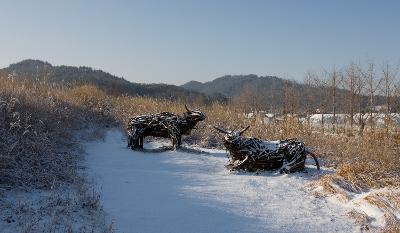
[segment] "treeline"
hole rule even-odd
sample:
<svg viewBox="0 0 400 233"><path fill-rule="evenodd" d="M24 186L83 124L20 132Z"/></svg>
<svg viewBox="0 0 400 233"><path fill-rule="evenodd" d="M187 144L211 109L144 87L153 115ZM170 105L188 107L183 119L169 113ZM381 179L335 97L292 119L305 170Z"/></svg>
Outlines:
<svg viewBox="0 0 400 233"><path fill-rule="evenodd" d="M320 113L322 130L327 126L335 131L343 121L343 115L346 115L346 124L352 129L356 124L361 134L367 125L372 131L376 126L376 120L384 121L384 126L388 132L393 122L393 113L400 112L399 82L397 72L399 68L387 63L378 65L372 62L360 63L351 63L343 67L306 72L303 83L271 76L243 75L227 75L205 83L192 81L185 84L180 87L166 84L145 84L133 83L105 72L87 67L53 66L49 63L37 60L25 60L0 70L0 75L5 76L10 79L29 80L54 87L67 87L71 88L84 85L94 85L107 94L115 96L148 97L200 106L216 103L228 104L242 112L246 113L263 111L280 116L290 115L299 118L306 118L309 124L311 115ZM328 113L330 120L326 120Z"/></svg>
<svg viewBox="0 0 400 233"><path fill-rule="evenodd" d="M335 112L340 113L345 113L349 110L345 103L351 92L356 92L347 81L347 66L333 71L307 72L303 82L297 82L293 80L284 79L271 76L243 75L227 75L208 82L203 83L195 81L191 81L181 86L187 89L204 93L208 95L216 93L226 96L231 104L235 105L246 112L264 111L281 114L288 113L295 113L300 114L315 113L324 111L331 112L331 109L326 110L329 100L325 97L331 94L333 84L335 93ZM367 71L365 67L353 64L355 71L353 81L360 75L362 81L359 90L361 94L358 95L361 104L361 108L366 108L368 104L368 99L371 93L367 91L365 76ZM372 104L375 108L386 104L385 95L382 91L379 91L381 84L377 86L373 85L375 89L372 94L374 100ZM390 107L393 112L397 112L400 108L395 96ZM379 73L376 73L378 68L375 67L373 80L379 79ZM335 76L335 84L332 83L332 72Z"/></svg>
<svg viewBox="0 0 400 233"><path fill-rule="evenodd" d="M384 121L384 126L388 131L393 121L393 114L400 112L400 81L398 75L398 67L387 63L379 65L372 62L368 62L364 64L353 62L341 68L324 69L320 71L308 71L305 75L303 84L288 80L281 79L280 83L271 83L271 86L253 85L249 84L243 87L240 93L232 98L231 104L238 108L242 108L245 112L253 112L264 111L281 115L290 115L309 119L310 115L315 114L321 114L321 121L324 126L324 115L329 114L331 127L332 129L338 128L338 115L347 115L346 120L351 129L356 123L360 128L361 133L367 125L370 129L374 129L376 120L383 117ZM276 84L282 85L279 88Z"/></svg>
<svg viewBox="0 0 400 233"><path fill-rule="evenodd" d="M372 131L375 126L376 118L383 115L385 129L388 131L392 123L392 113L399 113L400 87L400 81L398 77L398 67L385 63L378 65L373 62L368 62L364 64L352 62L346 66L339 69L335 67L329 71L325 70L318 72L308 72L305 77L305 82L313 86L320 87L327 92L319 97L319 113L324 114L329 113L333 114L333 127L337 126L336 113L344 113L348 115L348 123L352 129L355 122L360 128L360 134L368 123ZM313 111L309 108L308 112ZM345 91L338 91L340 89Z"/></svg>

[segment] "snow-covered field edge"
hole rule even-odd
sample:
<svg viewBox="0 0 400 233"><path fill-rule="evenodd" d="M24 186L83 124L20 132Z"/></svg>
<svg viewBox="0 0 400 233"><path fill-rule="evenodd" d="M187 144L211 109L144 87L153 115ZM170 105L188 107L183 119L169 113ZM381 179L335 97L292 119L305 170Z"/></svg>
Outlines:
<svg viewBox="0 0 400 233"><path fill-rule="evenodd" d="M80 147L74 148L69 148L68 152L75 155L79 165L76 176L76 180L71 184L56 185L47 189L33 189L23 187L8 189L0 189L0 232L5 233L28 232L105 232L103 233L113 232L112 226L112 222L106 221L104 211L100 201L100 195L87 175L87 169L82 165L84 160L85 151L81 143ZM76 140L82 143L98 139L104 136L105 130L97 127L90 127L76 132Z"/></svg>
<svg viewBox="0 0 400 233"><path fill-rule="evenodd" d="M311 182L307 185L307 190L313 195L320 198L323 198L330 202L347 209L347 213L355 222L360 227L360 231L385 232L400 232L400 188L386 187L385 188L373 189L363 192L358 192L350 191L346 188L346 184L337 184L328 176L319 180Z"/></svg>
<svg viewBox="0 0 400 233"><path fill-rule="evenodd" d="M237 218L242 219L242 225L232 224L238 229L244 225L248 227L247 232L295 232L309 232L311 228L304 228L304 224L313 226L312 232L347 232L382 231L397 223L399 217L398 206L391 204L400 190L386 188L360 193L353 193L332 183L331 186L336 188L335 192L330 192L320 185L321 178L334 173L334 169L323 167L321 172L317 172L309 160L306 173L282 175L275 172L231 173L224 168L227 159L223 150L209 149L193 146L176 151L164 151L155 149L166 145L159 142L150 142L145 145L145 151L132 151L126 148L123 133L112 129L108 134L104 142L87 144L89 169L102 193L102 197L109 220L115 218L117 231L124 232L134 226L141 232L153 232L158 223L165 224L160 218L170 219L166 216L156 214L165 203L150 202L147 197L172 199L176 202L174 207L165 206L171 213L180 216L180 212L174 213L182 201L187 205L187 199L191 201L192 208L213 213L213 221L224 223ZM155 194L155 192L169 192L161 189L170 183L176 188L172 194ZM178 232L185 229L185 225L177 226L173 224L171 232ZM190 232L208 232L198 223L192 223L198 229ZM228 232L233 229L220 227L214 232ZM219 214L212 212L216 209L224 213L226 220L222 219ZM148 187L154 182L158 184L164 182L162 187ZM186 213L185 218L191 223L191 214ZM209 221L207 216L202 216L205 225ZM198 202L203 204L201 208L196 206ZM174 180L164 178L171 175ZM111 171L119 173L111 176ZM212 209L204 210L205 206ZM177 178L182 182L176 183ZM155 222L154 217L159 217Z"/></svg>
<svg viewBox="0 0 400 233"><path fill-rule="evenodd" d="M157 165L170 165L166 167L173 170L173 174L185 183L177 184L183 199L202 204L199 208L196 203L193 207L201 213L211 211L213 220L220 223L227 223L233 220L243 220L241 224L230 224L234 228L218 227L223 233L246 226L249 232L269 231L280 232L290 232L291 227L296 226L296 232L308 232L296 224L309 223L301 217L308 217L312 221L320 221L314 227L328 227L320 231L314 228L312 232L375 232L387 229L398 229L400 214L399 207L400 189L384 188L357 193L352 192L334 183L330 183L331 190L321 183L321 177L332 174L334 170L322 166L322 172L317 172L309 160L306 173L283 175L273 172L245 173L231 173L222 166L227 162L223 150L209 149L193 146L174 151L159 151L155 149L169 144L169 142L148 142L146 153L138 153L125 148L124 135L118 129L108 130L106 137L98 136L106 133L105 129L90 129L82 132L77 136L86 146L76 149L82 157L80 161L88 160L88 164L82 164L79 175L82 179L71 185L61 186L48 191L38 190L29 191L23 190L0 190L0 232L132 232L123 230L126 225L110 208L108 201L107 184L95 179L94 174L101 174L103 168L99 168L100 172L94 171L90 164L93 157L99 155L106 166L112 166L110 154L99 153L102 149L114 151L113 155L120 153L138 160L149 160ZM281 219L268 219L271 213L283 218L288 217L299 223L288 223ZM207 232L210 228L203 229L201 223L196 223L197 228L194 232ZM278 204L283 200L295 201L296 197L301 204ZM143 232L152 232L147 228L134 228ZM226 220L218 218L221 212L226 214ZM114 192L118 199L121 192ZM297 215L292 213L303 208ZM279 196L290 193L287 198ZM328 210L316 211L320 208L327 208ZM277 192L271 192L270 188L275 188ZM279 211L286 208L289 213ZM149 172L141 168L145 175ZM136 193L128 193L133 198ZM123 194L120 204L124 204ZM150 211L158 208L150 207ZM146 216L140 216L144 221ZM128 169L135 170L134 166ZM284 193L279 195L279 190ZM306 208L302 203L307 203ZM114 181L118 184L118 178Z"/></svg>

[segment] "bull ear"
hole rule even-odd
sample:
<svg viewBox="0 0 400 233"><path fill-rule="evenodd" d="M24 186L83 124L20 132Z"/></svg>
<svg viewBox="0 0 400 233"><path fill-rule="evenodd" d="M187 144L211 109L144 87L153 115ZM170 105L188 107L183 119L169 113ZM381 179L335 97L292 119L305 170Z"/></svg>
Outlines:
<svg viewBox="0 0 400 233"><path fill-rule="evenodd" d="M221 128L216 127L214 126L215 129L220 132L226 134L227 134L229 133L225 130Z"/></svg>
<svg viewBox="0 0 400 233"><path fill-rule="evenodd" d="M186 110L187 110L188 113L191 113L191 109L190 111L189 109L186 104L184 105Z"/></svg>
<svg viewBox="0 0 400 233"><path fill-rule="evenodd" d="M246 129L241 130L239 134L241 135L247 130L250 128L250 125L245 128Z"/></svg>

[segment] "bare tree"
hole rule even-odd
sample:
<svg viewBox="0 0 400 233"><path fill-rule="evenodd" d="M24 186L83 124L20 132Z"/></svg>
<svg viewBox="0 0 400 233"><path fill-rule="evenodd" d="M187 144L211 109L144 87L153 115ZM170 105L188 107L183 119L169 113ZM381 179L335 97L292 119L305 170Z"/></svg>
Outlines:
<svg viewBox="0 0 400 233"><path fill-rule="evenodd" d="M284 114L290 114L292 118L296 113L297 115L299 108L299 94L296 88L295 87L295 83L294 81L286 80L284 82L284 90L283 88L284 94L284 104L283 108L284 110Z"/></svg>
<svg viewBox="0 0 400 233"><path fill-rule="evenodd" d="M311 71L307 71L304 77L304 84L308 86L307 89L308 90L304 95L305 99L304 103L305 111L306 122L307 122L308 133L311 133L312 129L311 120L311 115L315 112L315 108L314 103L317 98L318 93L314 92L313 90L315 87L315 80L316 80L318 76L315 72Z"/></svg>
<svg viewBox="0 0 400 233"><path fill-rule="evenodd" d="M327 111L329 104L329 95L324 94L324 92L328 91L330 86L329 81L327 78L326 72L325 72L318 74L319 73L315 73L312 77L312 82L316 90L318 90L318 107L317 112L322 115L321 116L321 122L320 120L321 126L321 130L323 134L325 131L325 115L329 111Z"/></svg>
<svg viewBox="0 0 400 233"><path fill-rule="evenodd" d="M357 94L358 91L357 86L359 75L358 68L356 64L352 62L346 69L345 73L342 77L342 87L347 91L346 98L347 111L349 115L350 129L350 134L354 133L353 132L355 109Z"/></svg>
<svg viewBox="0 0 400 233"><path fill-rule="evenodd" d="M395 86L395 80L397 73L397 69L392 68L389 64L389 63L385 62L382 66L382 87L381 87L383 94L385 98L385 104L384 115L385 113L384 121L386 132L387 133L389 133L389 129L391 120L391 107Z"/></svg>
<svg viewBox="0 0 400 233"><path fill-rule="evenodd" d="M400 117L399 115L400 107L400 81L398 77L399 76L396 76L394 88L394 92L393 97L394 95L394 104L396 107L397 112L397 116L395 117ZM399 122L397 122L395 130L396 130L396 134L398 134L399 126Z"/></svg>
<svg viewBox="0 0 400 233"><path fill-rule="evenodd" d="M363 101L365 96L363 95L366 84L366 80L364 75L363 74L363 67L359 64L355 67L357 67L356 80L355 84L356 88L355 87L356 94L357 113L358 111L357 117L357 121L359 128L359 135L363 135L363 133L365 126L366 122L365 117L366 112L365 109L365 105Z"/></svg>
<svg viewBox="0 0 400 233"><path fill-rule="evenodd" d="M337 72L335 67L332 73L332 87L331 85L332 91L332 103L333 119L333 123L332 121L333 127L333 131L336 131L337 126L336 113L336 100L337 82Z"/></svg>
<svg viewBox="0 0 400 233"><path fill-rule="evenodd" d="M235 96L233 100L233 101L237 107L246 112L256 112L262 109L263 107L263 101L264 101L262 96L257 90L254 86L246 85L242 90L239 95Z"/></svg>
<svg viewBox="0 0 400 233"><path fill-rule="evenodd" d="M361 73L366 83L366 94L368 97L368 101L367 108L369 117L369 121L370 129L373 133L374 129L374 124L375 100L375 96L377 92L380 87L382 79L378 79L378 78L375 73L375 64L371 61L369 61L367 65L367 66L366 70L361 70Z"/></svg>
<svg viewBox="0 0 400 233"><path fill-rule="evenodd" d="M333 117L332 118L332 126L333 132L336 132L337 128L337 115L336 117L337 111L337 98L338 80L340 76L340 72L334 67L332 71L333 72L329 72L325 71L326 75L327 75L328 79L326 82L326 85L329 86L331 94L331 104Z"/></svg>

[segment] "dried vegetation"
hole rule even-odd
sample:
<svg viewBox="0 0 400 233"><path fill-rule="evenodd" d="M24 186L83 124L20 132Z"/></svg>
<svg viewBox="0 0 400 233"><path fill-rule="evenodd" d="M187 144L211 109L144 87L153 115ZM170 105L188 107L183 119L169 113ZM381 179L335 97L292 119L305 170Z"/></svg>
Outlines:
<svg viewBox="0 0 400 233"><path fill-rule="evenodd" d="M107 103L102 98L106 96L94 88L85 86L74 89L56 89L46 85L37 84L27 81L17 81L3 76L0 80L0 200L1 218L0 227L7 232L55 232L59 231L72 232L101 231L106 228L97 195L90 192L84 177L81 172L81 161L83 152L78 135L82 135L82 129L93 129L99 126L103 127L112 124L113 120L107 113ZM87 229L87 224L94 227ZM31 196L23 198L25 194Z"/></svg>
<svg viewBox="0 0 400 233"><path fill-rule="evenodd" d="M4 76L0 81L0 190L40 188L50 190L63 184L75 184L82 178L78 173L81 152L79 139L73 136L83 128L107 127L117 123L123 130L132 116L165 111L184 113L184 103L166 100L160 100L143 97L115 96L108 95L93 86L83 86L72 88L53 88L49 85L35 84L25 81L16 81ZM200 123L190 136L183 139L184 143L193 143L207 147L222 147L222 140L212 126L220 126L231 129L240 129L250 124L252 126L246 134L268 140L276 140L288 138L300 138L322 158L325 165L335 167L337 172L321 177L318 184L324 187L326 192L337 193L350 191L356 193L367 192L372 189L386 188L392 191L400 186L400 135L397 130L376 129L372 131L365 129L363 135L349 134L347 130L336 130L334 134L326 130L322 131L306 123L302 123L295 115L271 122L264 122L263 116L246 117L238 106L215 103L207 106L191 105L191 109L200 108L207 117L206 121ZM371 197L370 201L375 205L399 210L399 196L393 192L386 197ZM396 232L399 228L399 220L393 212L387 211L387 229Z"/></svg>

